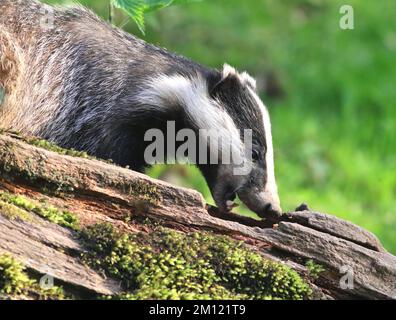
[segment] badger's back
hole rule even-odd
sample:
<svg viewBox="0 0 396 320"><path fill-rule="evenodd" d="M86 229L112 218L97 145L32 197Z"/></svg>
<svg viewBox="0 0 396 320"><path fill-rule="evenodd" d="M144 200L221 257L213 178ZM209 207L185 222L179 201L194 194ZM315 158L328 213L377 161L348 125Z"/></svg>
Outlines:
<svg viewBox="0 0 396 320"><path fill-rule="evenodd" d="M175 73L187 76L192 73L206 74L211 71L188 60L146 43L104 22L91 12L81 7L53 8L32 0L0 0L1 15L0 20L0 37L1 45L0 84L6 89L6 100L0 108L0 127L9 128L28 134L38 135L64 146L82 149L99 156L111 157L113 152L119 154L118 148L126 148L125 141L129 123L135 117L145 118L142 109L134 109L134 91L140 90L142 83L158 74L170 74ZM112 148L106 146L113 141Z"/></svg>

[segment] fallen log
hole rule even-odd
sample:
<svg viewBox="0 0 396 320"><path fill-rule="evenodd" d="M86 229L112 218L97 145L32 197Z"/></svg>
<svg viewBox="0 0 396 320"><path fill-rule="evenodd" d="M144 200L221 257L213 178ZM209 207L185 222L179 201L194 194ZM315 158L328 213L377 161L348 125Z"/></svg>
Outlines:
<svg viewBox="0 0 396 320"><path fill-rule="evenodd" d="M233 214L224 215L212 207L207 207L200 193L150 178L145 175L79 154L62 152L48 145L37 144L35 140L4 132L0 137L0 189L9 193L26 196L35 201L43 201L57 207L66 208L76 215L84 226L103 221L113 224L118 228L132 233L144 229L144 223L139 223L140 219L148 218L160 224L182 232L207 231L244 241L248 247L260 253L265 258L286 264L306 278L315 292L313 298L332 299L344 298L351 299L396 299L396 257L388 253L373 234L351 223L329 215L307 211L284 214L278 222L251 219ZM87 266L81 261L80 256L86 250L75 232L42 219L31 213L31 219L18 219L10 220L1 215L2 210L0 205L0 254L6 252L11 254L33 271L43 275L43 265L52 269L52 276L67 285L96 294L114 295L122 291L120 284ZM315 279L309 278L310 271L306 264L310 259L325 269ZM343 286L342 281L346 276L350 276L348 286Z"/></svg>

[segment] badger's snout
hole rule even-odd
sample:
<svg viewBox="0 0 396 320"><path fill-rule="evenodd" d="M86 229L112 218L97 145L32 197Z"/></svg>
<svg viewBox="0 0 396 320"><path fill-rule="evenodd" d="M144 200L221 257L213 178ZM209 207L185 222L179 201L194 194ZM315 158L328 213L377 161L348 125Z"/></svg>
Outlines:
<svg viewBox="0 0 396 320"><path fill-rule="evenodd" d="M237 195L241 201L252 211L256 213L259 217L263 218L267 218L271 219L278 218L282 215L282 211L278 195L267 191L259 191L257 188L243 187L238 190L234 192L229 192L225 191L224 193L219 192L215 192L214 195L215 201L219 209L224 212L228 212L237 206L234 201L236 199Z"/></svg>
<svg viewBox="0 0 396 320"><path fill-rule="evenodd" d="M281 217L282 211L278 194L278 193L276 188L270 188L270 186L265 186L261 183L254 183L249 179L243 183L240 179L228 180L226 175L215 180L215 182L210 185L215 202L219 209L224 212L229 212L236 206L234 201L237 197L252 211L262 218L267 218L272 219Z"/></svg>
<svg viewBox="0 0 396 320"><path fill-rule="evenodd" d="M281 216L282 212L279 197L277 193L273 193L269 191L260 191L255 188L251 188L247 187L242 189L238 191L238 195L240 199L247 207L258 215L262 218L277 218Z"/></svg>

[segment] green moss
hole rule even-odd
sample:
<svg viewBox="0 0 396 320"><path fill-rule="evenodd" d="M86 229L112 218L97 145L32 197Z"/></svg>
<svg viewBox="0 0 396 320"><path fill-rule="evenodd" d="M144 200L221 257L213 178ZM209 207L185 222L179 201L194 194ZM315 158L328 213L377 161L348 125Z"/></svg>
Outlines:
<svg viewBox="0 0 396 320"><path fill-rule="evenodd" d="M2 165L0 168L2 175L6 174L12 171L13 168L16 162L16 160L12 150L13 146L14 145L6 141L3 146L0 150L0 157L2 160Z"/></svg>
<svg viewBox="0 0 396 320"><path fill-rule="evenodd" d="M17 261L9 254L2 254L0 257L0 294L13 298L20 296L24 296L26 298L36 298L41 300L58 299L64 299L63 289L55 286L47 290L40 288L35 279L31 279L25 271L25 267L21 263Z"/></svg>
<svg viewBox="0 0 396 320"><path fill-rule="evenodd" d="M77 217L68 211L60 210L52 206L34 202L23 196L19 195L14 195L4 192L0 191L0 201L2 202L30 212L32 212L54 223L56 223L62 226L70 228L74 230L79 230L79 225Z"/></svg>
<svg viewBox="0 0 396 320"><path fill-rule="evenodd" d="M311 290L295 271L284 265L264 259L260 254L249 250L242 244L224 236L217 236L207 233L198 233L184 234L161 227L155 229L148 235L143 233L132 235L120 233L111 226L104 224L98 224L88 228L82 232L82 237L89 248L83 259L90 265L121 281L126 290L126 294L112 298L123 299L304 299L310 296Z"/></svg>
<svg viewBox="0 0 396 320"><path fill-rule="evenodd" d="M133 181L135 182L129 184L123 188L125 193L129 194L135 197L140 200L140 202L136 201L135 206L142 209L141 211L144 211L145 204L157 205L158 203L162 201L162 197L158 192L156 185L150 185L147 181L143 182L137 181Z"/></svg>
<svg viewBox="0 0 396 320"><path fill-rule="evenodd" d="M36 146L43 149L54 152L64 155L68 155L70 156L90 159L94 159L94 157L89 156L86 152L82 151L78 151L73 149L66 149L46 140L35 137L24 137L20 132L11 130L0 129L0 134L7 134L15 138L17 138L31 145Z"/></svg>
<svg viewBox="0 0 396 320"><path fill-rule="evenodd" d="M55 152L59 154L72 156L75 157L87 158L91 158L86 152L78 151L77 151L73 149L66 149L62 148L57 145L46 140L35 138L28 138L27 137L26 142L32 145L51 151Z"/></svg>
<svg viewBox="0 0 396 320"><path fill-rule="evenodd" d="M305 265L307 267L309 274L310 277L314 280L318 279L318 278L323 271L325 271L324 267L321 265L316 263L311 259L307 261Z"/></svg>
<svg viewBox="0 0 396 320"><path fill-rule="evenodd" d="M18 219L23 220L31 220L31 217L29 213L25 210L21 209L18 207L12 204L2 201L0 197L0 214L6 217L7 219L12 220Z"/></svg>
<svg viewBox="0 0 396 320"><path fill-rule="evenodd" d="M15 260L9 255L5 254L0 255L0 293L7 294L20 294L27 291L34 283L24 272L24 267L20 263Z"/></svg>

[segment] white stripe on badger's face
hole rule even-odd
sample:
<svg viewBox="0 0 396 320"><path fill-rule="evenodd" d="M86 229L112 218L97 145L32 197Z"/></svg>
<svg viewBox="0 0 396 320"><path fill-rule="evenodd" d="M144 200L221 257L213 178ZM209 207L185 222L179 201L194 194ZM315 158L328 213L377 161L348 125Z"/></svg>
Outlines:
<svg viewBox="0 0 396 320"><path fill-rule="evenodd" d="M209 135L210 141L216 141L220 143L212 145L214 149L221 146L224 141L226 146L235 148L233 155L239 154L240 155L244 154L243 147L239 131L233 120L220 104L209 96L206 82L202 78L198 76L192 79L179 75L170 76L164 75L159 75L148 82L143 90L138 96L141 103L162 108L174 108L177 112L179 107L183 109L197 129L211 129ZM216 149L211 151L217 152Z"/></svg>
<svg viewBox="0 0 396 320"><path fill-rule="evenodd" d="M253 90L249 88L250 92L259 106L262 114L265 133L265 138L267 147L266 158L265 156L267 175L267 181L264 192L271 197L275 204L280 207L280 203L277 186L275 177L274 155L271 123L269 113L266 107L258 96Z"/></svg>

